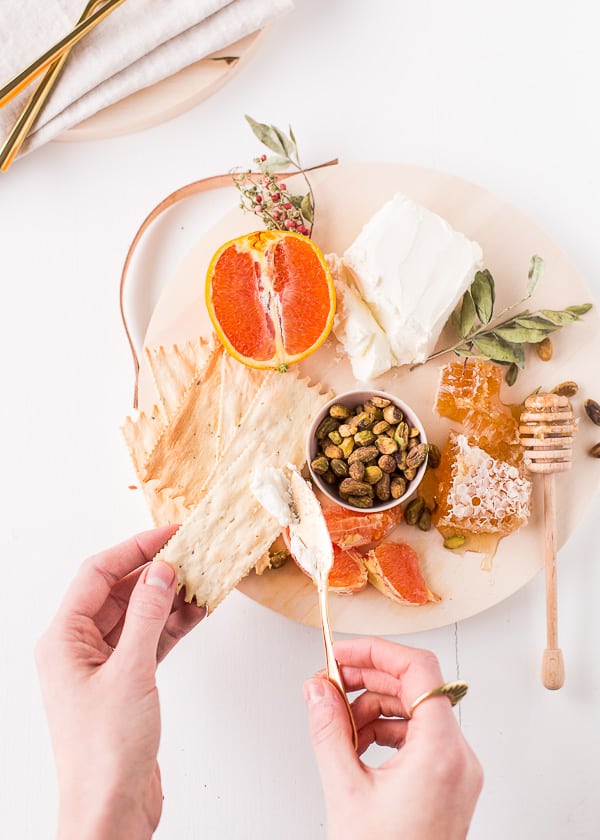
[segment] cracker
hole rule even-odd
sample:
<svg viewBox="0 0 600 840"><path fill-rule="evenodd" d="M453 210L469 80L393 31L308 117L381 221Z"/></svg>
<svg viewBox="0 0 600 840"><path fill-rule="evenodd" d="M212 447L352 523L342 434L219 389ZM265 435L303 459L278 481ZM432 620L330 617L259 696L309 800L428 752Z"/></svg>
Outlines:
<svg viewBox="0 0 600 840"><path fill-rule="evenodd" d="M187 341L180 350L176 344L167 349L163 346L145 348L145 355L157 395L161 412L166 422L172 418L182 402L185 392L196 374L206 366L216 346L214 336L210 341L200 338L196 342Z"/></svg>
<svg viewBox="0 0 600 840"><path fill-rule="evenodd" d="M318 386L309 387L307 380L300 380L295 372L289 371L285 374L270 372L263 374L261 386L248 407L233 438L225 449L198 505L183 525L155 558L171 562L177 573L178 589L185 588L187 602L195 598L198 604L213 610L263 556L281 532L281 524L264 510L249 489L250 477L257 467L285 468L289 463L301 467L305 461L305 435L312 419L321 406L330 398L330 394L321 394Z"/></svg>

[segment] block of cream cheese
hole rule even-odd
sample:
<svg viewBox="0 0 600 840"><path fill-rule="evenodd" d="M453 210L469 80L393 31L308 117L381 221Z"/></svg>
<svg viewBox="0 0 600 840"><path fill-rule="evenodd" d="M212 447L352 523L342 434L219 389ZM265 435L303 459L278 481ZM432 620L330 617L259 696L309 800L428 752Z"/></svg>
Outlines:
<svg viewBox="0 0 600 840"><path fill-rule="evenodd" d="M333 331L351 360L354 377L360 380L375 378L393 366L423 362L433 351L443 327L482 263L481 246L450 226L446 220L401 194L396 194L366 224L355 240L340 258L330 257L329 261L335 280L339 306Z"/></svg>

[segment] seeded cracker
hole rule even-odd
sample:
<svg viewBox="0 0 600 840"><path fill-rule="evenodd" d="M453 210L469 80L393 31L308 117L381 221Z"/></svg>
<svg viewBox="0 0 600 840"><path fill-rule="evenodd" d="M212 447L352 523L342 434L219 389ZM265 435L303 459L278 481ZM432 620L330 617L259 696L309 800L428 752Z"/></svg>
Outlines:
<svg viewBox="0 0 600 840"><path fill-rule="evenodd" d="M187 602L195 597L198 604L213 610L264 555L281 532L281 525L267 513L250 492L249 481L255 466L282 468L291 463L301 468L305 460L305 434L314 415L329 398L329 394L321 394L318 386L309 387L306 380L300 380L293 370L284 374L269 372L262 374L262 384L241 421L235 435L223 452L199 505L156 557L172 564L177 572L178 590L185 586ZM250 369L238 365L237 370L247 373Z"/></svg>

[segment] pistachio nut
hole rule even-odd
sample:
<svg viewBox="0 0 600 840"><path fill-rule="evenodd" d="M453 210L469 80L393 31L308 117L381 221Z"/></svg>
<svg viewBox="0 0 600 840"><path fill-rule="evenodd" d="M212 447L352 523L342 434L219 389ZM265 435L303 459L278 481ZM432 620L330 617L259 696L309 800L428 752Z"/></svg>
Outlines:
<svg viewBox="0 0 600 840"><path fill-rule="evenodd" d="M428 454L428 448L427 444L419 443L410 448L407 454L406 463L408 468L412 469L416 469L422 465L426 459Z"/></svg>
<svg viewBox="0 0 600 840"><path fill-rule="evenodd" d="M416 525L425 507L425 501L423 497L417 496L408 503L404 511L404 519L408 525Z"/></svg>
<svg viewBox="0 0 600 840"><path fill-rule="evenodd" d="M314 472L320 475L324 475L329 469L329 461L325 456L321 456L316 458L311 461L311 467Z"/></svg>
<svg viewBox="0 0 600 840"><path fill-rule="evenodd" d="M319 423L315 433L317 440L322 440L326 438L331 431L338 429L339 423L336 419L328 415Z"/></svg>
<svg viewBox="0 0 600 840"><path fill-rule="evenodd" d="M377 464L381 470L385 473L393 473L396 468L396 460L393 455L389 454L382 454L377 461Z"/></svg>
<svg viewBox="0 0 600 840"><path fill-rule="evenodd" d="M371 430L373 434L377 436L383 434L390 428L390 424L385 420L381 420L374 423L374 424Z"/></svg>
<svg viewBox="0 0 600 840"><path fill-rule="evenodd" d="M538 356L542 361L548 361L552 358L553 352L553 345L551 340L549 336L546 336L542 341L535 344L535 348Z"/></svg>
<svg viewBox="0 0 600 840"><path fill-rule="evenodd" d="M427 443L428 451L428 466L436 470L439 466L441 461L441 454L440 450L437 445L431 443Z"/></svg>
<svg viewBox="0 0 600 840"><path fill-rule="evenodd" d="M390 400L379 396L372 396L371 401L376 407L381 408L385 408L390 405Z"/></svg>
<svg viewBox="0 0 600 840"><path fill-rule="evenodd" d="M345 459L348 459L355 446L354 438L351 436L343 438L341 443L339 445Z"/></svg>
<svg viewBox="0 0 600 840"><path fill-rule="evenodd" d="M381 501L389 501L391 494L390 488L391 480L390 473L383 473L381 479L375 484L375 496Z"/></svg>
<svg viewBox="0 0 600 840"><path fill-rule="evenodd" d="M323 446L323 453L327 458L332 459L339 459L343 457L343 452L340 447L332 443L328 443Z"/></svg>
<svg viewBox="0 0 600 840"><path fill-rule="evenodd" d="M379 452L376 446L372 445L357 448L351 453L348 459L348 463L351 464L357 461L368 462L377 458Z"/></svg>
<svg viewBox="0 0 600 840"><path fill-rule="evenodd" d="M424 531L428 531L431 529L432 521L432 515L430 510L426 506L421 513L417 522L417 526L420 530Z"/></svg>
<svg viewBox="0 0 600 840"><path fill-rule="evenodd" d="M364 496L367 495L372 496L374 492L370 484L362 481L358 481L351 478L346 478L339 484L339 490L342 495Z"/></svg>
<svg viewBox="0 0 600 840"><path fill-rule="evenodd" d="M270 568L275 569L281 568L287 562L291 555L287 549L283 549L269 553L269 564Z"/></svg>
<svg viewBox="0 0 600 840"><path fill-rule="evenodd" d="M367 446L375 442L376 437L371 430L366 429L356 433L354 436L354 442L360 446Z"/></svg>
<svg viewBox="0 0 600 840"><path fill-rule="evenodd" d="M560 396L564 396L570 399L576 395L579 391L579 387L576 382L572 381L566 381L559 384L552 389L550 393L556 394Z"/></svg>
<svg viewBox="0 0 600 840"><path fill-rule="evenodd" d="M409 434L409 427L407 423L403 421L401 421L396 428L395 432L393 437L399 448L403 450L408 448Z"/></svg>
<svg viewBox="0 0 600 840"><path fill-rule="evenodd" d="M346 406L342 404L335 404L330 407L329 412L330 416L339 420L345 420L349 418L351 414L351 410Z"/></svg>
<svg viewBox="0 0 600 840"><path fill-rule="evenodd" d="M391 479L390 486L390 493L393 499L397 499L401 498L406 491L407 485L406 479L402 476L396 475Z"/></svg>
<svg viewBox="0 0 600 840"><path fill-rule="evenodd" d="M331 460L330 468L335 475L343 478L349 476L349 469L348 465L345 460L335 458Z"/></svg>
<svg viewBox="0 0 600 840"><path fill-rule="evenodd" d="M373 506L374 501L372 497L368 496L357 496L351 495L347 497L347 502L355 507L362 508L369 508Z"/></svg>
<svg viewBox="0 0 600 840"><path fill-rule="evenodd" d="M363 480L370 485L374 485L378 483L383 476L383 471L377 466L367 466L365 470L364 476Z"/></svg>
<svg viewBox="0 0 600 840"><path fill-rule="evenodd" d="M385 434L378 436L375 440L375 446L379 454L383 454L390 455L394 453L398 450L398 445L394 439Z"/></svg>
<svg viewBox="0 0 600 840"><path fill-rule="evenodd" d="M453 550L460 547L464 544L466 540L466 536L456 534L448 537L444 539L443 543L444 547L448 549Z"/></svg>
<svg viewBox="0 0 600 840"><path fill-rule="evenodd" d="M592 421L596 425L600 425L600 404L592 399L586 399L584 402L584 407L587 415Z"/></svg>
<svg viewBox="0 0 600 840"><path fill-rule="evenodd" d="M383 409L383 418L389 423L393 425L398 423L403 420L404 415L401 409L397 406L393 404L390 404Z"/></svg>
<svg viewBox="0 0 600 840"><path fill-rule="evenodd" d="M365 471L365 464L361 461L355 461L349 465L349 476L355 480L362 481Z"/></svg>

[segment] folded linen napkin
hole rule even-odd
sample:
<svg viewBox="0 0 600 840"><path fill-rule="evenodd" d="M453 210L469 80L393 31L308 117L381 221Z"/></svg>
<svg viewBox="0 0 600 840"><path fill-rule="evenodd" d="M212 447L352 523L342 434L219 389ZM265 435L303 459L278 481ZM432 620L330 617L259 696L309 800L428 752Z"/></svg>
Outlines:
<svg viewBox="0 0 600 840"><path fill-rule="evenodd" d="M51 95L21 150L25 154L102 109L127 96L162 79L258 30L293 7L293 0L170 0L164 2L149 0L126 0L73 48ZM0 35L3 45L0 55L0 84L5 84L72 29L82 13L86 0L3 0L0 4ZM0 110L0 144L8 133L39 80L35 80L28 88Z"/></svg>

